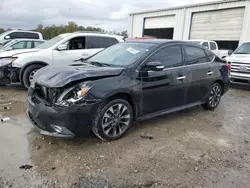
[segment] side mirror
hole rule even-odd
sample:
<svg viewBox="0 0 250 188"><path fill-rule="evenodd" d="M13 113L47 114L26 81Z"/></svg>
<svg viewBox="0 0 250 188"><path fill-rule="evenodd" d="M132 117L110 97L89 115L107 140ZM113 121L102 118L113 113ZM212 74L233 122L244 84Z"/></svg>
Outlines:
<svg viewBox="0 0 250 188"><path fill-rule="evenodd" d="M68 48L66 44L62 44L58 46L57 49L59 51L67 50L67 48Z"/></svg>
<svg viewBox="0 0 250 188"><path fill-rule="evenodd" d="M233 50L229 50L228 53L228 55L232 55L233 54Z"/></svg>
<svg viewBox="0 0 250 188"><path fill-rule="evenodd" d="M165 68L163 64L160 62L156 61L154 62L148 62L146 65L146 69L150 71L150 70L153 71L161 71Z"/></svg>
<svg viewBox="0 0 250 188"><path fill-rule="evenodd" d="M10 35L9 37L8 35L3 38L8 40L9 38L10 40Z"/></svg>

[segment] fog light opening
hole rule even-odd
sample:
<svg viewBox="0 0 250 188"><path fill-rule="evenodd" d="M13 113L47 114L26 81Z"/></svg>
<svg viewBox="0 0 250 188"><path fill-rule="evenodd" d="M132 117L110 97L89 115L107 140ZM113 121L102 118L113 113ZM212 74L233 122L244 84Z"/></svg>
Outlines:
<svg viewBox="0 0 250 188"><path fill-rule="evenodd" d="M64 132L63 131L62 127L55 125L51 125L56 132L60 133Z"/></svg>

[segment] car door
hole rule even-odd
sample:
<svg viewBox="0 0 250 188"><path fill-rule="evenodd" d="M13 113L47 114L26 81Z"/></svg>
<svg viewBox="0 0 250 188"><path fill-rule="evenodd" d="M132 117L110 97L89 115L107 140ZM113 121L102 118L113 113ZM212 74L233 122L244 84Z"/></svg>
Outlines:
<svg viewBox="0 0 250 188"><path fill-rule="evenodd" d="M209 79L210 73L210 66L211 62L209 60L207 55L202 47L186 45L184 45L185 57L185 64L188 68L188 73L187 77L188 83L188 87L185 98L186 104L189 104L199 102L205 97L208 92L210 83Z"/></svg>
<svg viewBox="0 0 250 188"><path fill-rule="evenodd" d="M72 64L75 60L77 60L81 58L83 53L85 53L86 47L86 37L75 37L64 43L66 46L67 44L67 49L65 50L60 50L54 49L53 52L53 57L54 63L58 63L66 65Z"/></svg>
<svg viewBox="0 0 250 188"><path fill-rule="evenodd" d="M153 71L149 70L145 71L143 66L140 72L142 88L142 110L144 115L147 114L165 110L184 105L184 101L185 85L187 84L185 78L187 73L183 67L183 54L182 50L181 45L174 45L168 46L162 48L157 51L145 61L144 66L150 62L160 62L164 65L164 69L161 71Z"/></svg>

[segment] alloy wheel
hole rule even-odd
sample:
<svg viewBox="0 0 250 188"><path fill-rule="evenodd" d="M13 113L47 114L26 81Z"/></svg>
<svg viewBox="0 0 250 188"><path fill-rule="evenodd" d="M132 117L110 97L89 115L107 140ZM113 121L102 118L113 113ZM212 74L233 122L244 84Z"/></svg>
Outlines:
<svg viewBox="0 0 250 188"><path fill-rule="evenodd" d="M103 131L107 136L112 137L117 137L123 134L128 128L132 117L128 108L126 105L120 103L118 104L112 105L111 107L106 110L102 119L102 127Z"/></svg>
<svg viewBox="0 0 250 188"><path fill-rule="evenodd" d="M35 73L39 70L37 69L34 70L30 73L29 78L30 83L33 81Z"/></svg>
<svg viewBox="0 0 250 188"><path fill-rule="evenodd" d="M212 89L209 97L209 104L212 108L216 107L219 103L221 98L221 92L222 94L221 87L219 85L215 85Z"/></svg>

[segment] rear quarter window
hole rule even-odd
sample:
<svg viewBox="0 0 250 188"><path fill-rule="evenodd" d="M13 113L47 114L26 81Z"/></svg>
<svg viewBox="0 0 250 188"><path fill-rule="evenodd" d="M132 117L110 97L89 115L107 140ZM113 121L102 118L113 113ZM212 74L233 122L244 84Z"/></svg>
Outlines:
<svg viewBox="0 0 250 188"><path fill-rule="evenodd" d="M91 36L87 37L87 47L88 49L103 48L107 48L113 45L114 44L118 43L118 41L115 41L109 37L102 37L94 36Z"/></svg>

